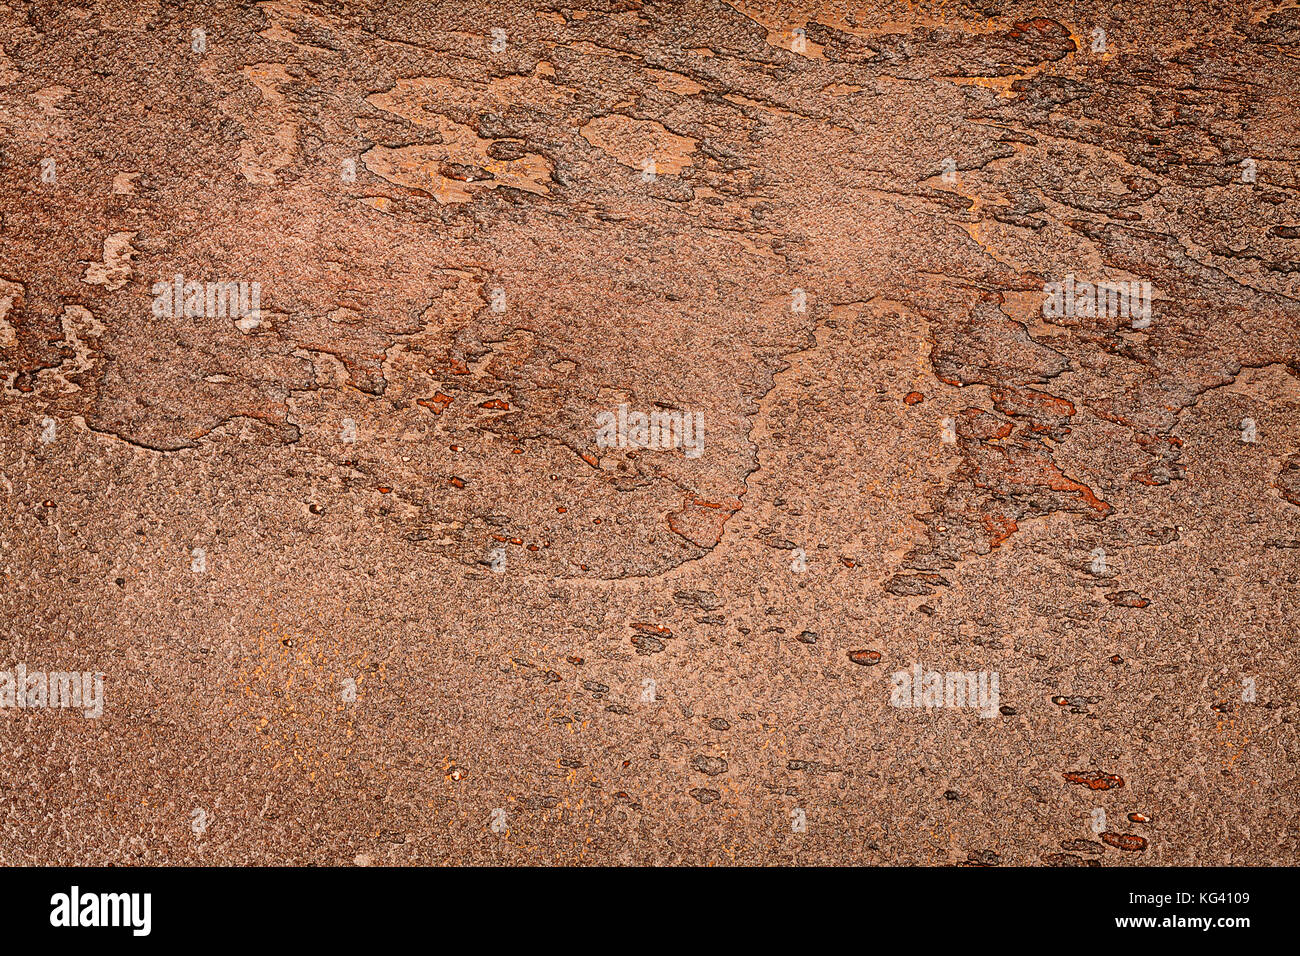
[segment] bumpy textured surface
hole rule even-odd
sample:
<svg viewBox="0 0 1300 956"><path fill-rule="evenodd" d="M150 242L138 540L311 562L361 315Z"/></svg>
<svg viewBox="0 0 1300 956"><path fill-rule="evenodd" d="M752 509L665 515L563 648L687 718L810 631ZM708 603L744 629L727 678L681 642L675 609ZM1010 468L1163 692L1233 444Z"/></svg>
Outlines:
<svg viewBox="0 0 1300 956"><path fill-rule="evenodd" d="M1293 862L1300 847L1295 710L1300 555L1300 7L1286 3L748 2L530 4L270 2L243 5L41 0L0 6L0 630L5 670L103 672L104 715L10 707L0 713L0 863L495 863L1248 864ZM599 446L595 417L623 406L700 412L702 454ZM922 668L998 675L998 713L891 706L891 674ZM1151 283L1151 324L1105 315L1044 315L1045 284L1067 277ZM154 314L155 282L258 282L260 316Z"/></svg>

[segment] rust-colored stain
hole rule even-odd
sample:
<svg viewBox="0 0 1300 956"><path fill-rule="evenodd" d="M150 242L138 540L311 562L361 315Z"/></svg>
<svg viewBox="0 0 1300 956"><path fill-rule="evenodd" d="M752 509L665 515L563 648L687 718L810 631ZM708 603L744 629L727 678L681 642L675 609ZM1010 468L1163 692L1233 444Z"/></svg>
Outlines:
<svg viewBox="0 0 1300 956"><path fill-rule="evenodd" d="M1086 787L1091 790L1106 790L1124 787L1124 780L1116 775L1093 772L1085 772L1073 771L1063 773L1064 779L1068 782Z"/></svg>
<svg viewBox="0 0 1300 956"><path fill-rule="evenodd" d="M1147 840L1141 836L1130 834L1121 834L1110 832L1102 832L1099 837L1107 844L1124 851L1137 852L1145 850L1147 846Z"/></svg>
<svg viewBox="0 0 1300 956"><path fill-rule="evenodd" d="M439 390L431 399L417 399L417 404L427 408L436 415L440 415L453 402L453 397L445 394Z"/></svg>

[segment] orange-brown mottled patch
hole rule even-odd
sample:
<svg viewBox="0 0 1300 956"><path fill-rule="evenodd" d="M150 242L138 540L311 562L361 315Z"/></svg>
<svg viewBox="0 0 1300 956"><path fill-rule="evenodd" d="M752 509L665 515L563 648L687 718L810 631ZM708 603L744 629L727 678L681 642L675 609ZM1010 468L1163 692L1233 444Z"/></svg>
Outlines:
<svg viewBox="0 0 1300 956"><path fill-rule="evenodd" d="M1064 779L1068 782L1087 787L1091 790L1100 791L1122 788L1125 784L1120 776L1097 772L1079 771L1063 772Z"/></svg>
<svg viewBox="0 0 1300 956"><path fill-rule="evenodd" d="M1017 522L999 513L994 515L985 515L982 520L984 528L988 532L990 547L997 547L1018 530Z"/></svg>
<svg viewBox="0 0 1300 956"><path fill-rule="evenodd" d="M453 402L453 397L445 394L439 390L432 399L417 399L417 404L427 408L436 415L440 414Z"/></svg>
<svg viewBox="0 0 1300 956"><path fill-rule="evenodd" d="M1141 836L1130 834L1121 834L1110 832L1104 832L1099 836L1106 844L1124 851L1139 852L1145 849L1147 845L1147 840Z"/></svg>
<svg viewBox="0 0 1300 956"><path fill-rule="evenodd" d="M689 494L685 499L682 508L668 515L668 525L671 530L701 548L713 548L720 542L726 522L742 507L739 498L728 502L712 502Z"/></svg>

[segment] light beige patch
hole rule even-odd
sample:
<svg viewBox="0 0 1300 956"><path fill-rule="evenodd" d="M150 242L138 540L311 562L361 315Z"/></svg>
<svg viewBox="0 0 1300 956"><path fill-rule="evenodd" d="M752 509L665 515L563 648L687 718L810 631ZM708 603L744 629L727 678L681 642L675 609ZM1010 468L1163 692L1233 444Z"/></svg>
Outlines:
<svg viewBox="0 0 1300 956"><path fill-rule="evenodd" d="M691 155L698 141L669 132L662 124L649 120L638 120L615 114L596 118L581 128L580 133L590 144L614 157L620 164L640 169L644 160L653 159L657 174L677 175L691 164Z"/></svg>
<svg viewBox="0 0 1300 956"><path fill-rule="evenodd" d="M262 185L277 185L276 172L292 163L296 154L299 127L281 87L291 81L283 63L259 63L244 68L240 71L258 90L270 110L272 128L268 139L264 136L260 145L251 138L243 141L240 146L240 170L247 180ZM221 107L228 112L234 112L224 100Z"/></svg>
<svg viewBox="0 0 1300 956"><path fill-rule="evenodd" d="M55 117L63 115L58 105L60 101L72 92L69 88L56 85L38 90L31 95L46 116Z"/></svg>
<svg viewBox="0 0 1300 956"><path fill-rule="evenodd" d="M8 320L8 315L16 303L20 302L25 292L25 288L22 284L0 278L0 348L6 348L16 342L17 336L14 327Z"/></svg>
<svg viewBox="0 0 1300 956"><path fill-rule="evenodd" d="M1247 396L1265 406L1274 407L1285 404L1300 405L1300 379L1289 373L1284 365L1277 363L1261 368L1244 368L1235 381L1224 387L1227 391Z"/></svg>
<svg viewBox="0 0 1300 956"><path fill-rule="evenodd" d="M506 186L537 194L548 194L552 164L540 155L527 153L514 160L496 160L487 153L494 141L481 138L469 127L434 113L430 123L441 135L443 143L396 148L374 147L361 156L369 170L390 182L424 192L443 204L469 202L476 190ZM482 169L489 178L479 180L473 171L466 170Z"/></svg>
<svg viewBox="0 0 1300 956"><path fill-rule="evenodd" d="M661 90L674 93L681 96L690 96L700 93L704 88L701 84L682 74L670 71L653 69L646 72L653 84Z"/></svg>
<svg viewBox="0 0 1300 956"><path fill-rule="evenodd" d="M118 232L110 235L104 242L103 261L98 263L89 263L82 281L87 283L104 285L107 291L117 291L127 284L132 274L131 258L136 252L131 243L136 236L136 232Z"/></svg>
<svg viewBox="0 0 1300 956"><path fill-rule="evenodd" d="M87 371L93 366L93 351L86 338L96 338L103 334L104 327L89 310L79 305L66 305L60 318L63 335L63 345L72 350L73 357L62 362L52 373L64 392L80 391L81 387L69 380L68 376Z"/></svg>

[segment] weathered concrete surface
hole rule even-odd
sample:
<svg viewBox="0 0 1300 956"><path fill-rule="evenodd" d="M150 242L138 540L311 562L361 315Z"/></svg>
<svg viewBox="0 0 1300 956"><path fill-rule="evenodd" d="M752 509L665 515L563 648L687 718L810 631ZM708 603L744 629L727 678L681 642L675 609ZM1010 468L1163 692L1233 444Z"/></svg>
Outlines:
<svg viewBox="0 0 1300 956"><path fill-rule="evenodd" d="M1300 8L1282 3L835 3L375 4L375 9L291 0L235 6L101 2L0 7L0 582L0 667L104 673L104 716L26 709L0 712L0 863L1290 863L1297 857L1296 608L1300 570ZM598 447L595 416L623 405L702 412L703 454ZM891 673L923 669L997 673L1000 712L891 707ZM1112 316L1044 315L1045 284L1067 277L1152 284L1150 326ZM260 283L261 316L153 314L153 285L175 277Z"/></svg>

